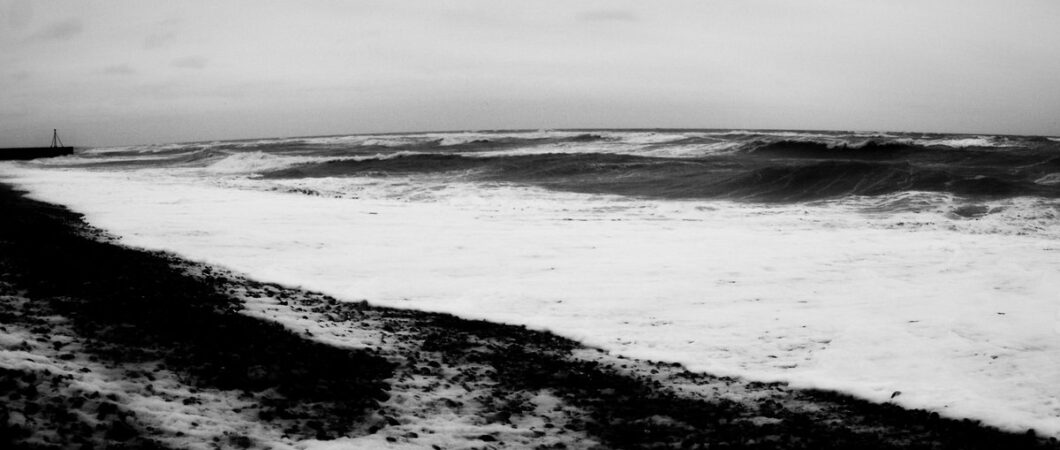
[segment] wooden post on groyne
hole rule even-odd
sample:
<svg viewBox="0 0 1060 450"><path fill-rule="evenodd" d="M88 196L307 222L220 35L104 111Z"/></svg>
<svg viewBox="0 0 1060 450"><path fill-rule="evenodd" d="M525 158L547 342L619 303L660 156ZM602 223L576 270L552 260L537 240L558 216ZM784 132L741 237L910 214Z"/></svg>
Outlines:
<svg viewBox="0 0 1060 450"><path fill-rule="evenodd" d="M57 133L57 129L53 129L53 137L51 145L50 149L51 148L60 148L65 147L62 145L62 141L59 138Z"/></svg>
<svg viewBox="0 0 1060 450"><path fill-rule="evenodd" d="M57 129L53 129L53 136L50 147L33 147L11 148L0 148L0 160L29 160L33 159L69 155L73 153L73 147L64 146L57 132Z"/></svg>

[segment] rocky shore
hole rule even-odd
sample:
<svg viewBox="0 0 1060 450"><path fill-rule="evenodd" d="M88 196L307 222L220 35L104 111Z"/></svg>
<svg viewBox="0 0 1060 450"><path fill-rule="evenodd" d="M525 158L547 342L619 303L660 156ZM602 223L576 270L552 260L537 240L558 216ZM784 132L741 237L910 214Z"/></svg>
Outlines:
<svg viewBox="0 0 1060 450"><path fill-rule="evenodd" d="M375 307L366 302L341 302L324 295L263 282L163 253L126 248L61 207L29 200L6 185L0 185L0 410L0 448L619 448L803 448L807 449L870 448L979 449L1060 448L1055 438L1000 431L969 420L952 420L930 412L871 403L840 394L689 372L677 365L621 358L545 332L439 314Z"/></svg>

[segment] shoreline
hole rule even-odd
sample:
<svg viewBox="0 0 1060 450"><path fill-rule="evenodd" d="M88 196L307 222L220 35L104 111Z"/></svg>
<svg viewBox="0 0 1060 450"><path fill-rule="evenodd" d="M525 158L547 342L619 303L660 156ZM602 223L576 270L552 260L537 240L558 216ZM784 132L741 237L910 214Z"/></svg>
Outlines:
<svg viewBox="0 0 1060 450"><path fill-rule="evenodd" d="M129 448L308 448L337 444L366 447L443 448L620 448L721 446L755 448L1060 448L1055 438L1005 432L970 421L941 418L938 414L860 400L843 394L687 372L679 366L616 357L549 333L440 314L340 302L327 296L248 279L229 272L169 255L118 246L62 207L29 200L6 184L0 184L0 205L6 218L0 226L0 396L0 443L12 448L90 444Z"/></svg>

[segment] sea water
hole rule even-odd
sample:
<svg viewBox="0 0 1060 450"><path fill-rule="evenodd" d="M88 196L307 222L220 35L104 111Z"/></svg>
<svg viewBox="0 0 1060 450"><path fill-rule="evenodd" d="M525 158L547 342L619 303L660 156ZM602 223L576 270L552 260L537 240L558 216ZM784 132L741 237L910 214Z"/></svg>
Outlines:
<svg viewBox="0 0 1060 450"><path fill-rule="evenodd" d="M163 250L249 274L256 278L325 292L344 300L434 311L546 329L622 355L683 363L691 370L835 390L1018 430L1030 429L1060 437L1060 185L1060 143L1040 138L869 133L762 132L731 130L625 132L600 130L342 136L87 149L71 157L0 165L0 175L42 200L66 205L128 245Z"/></svg>

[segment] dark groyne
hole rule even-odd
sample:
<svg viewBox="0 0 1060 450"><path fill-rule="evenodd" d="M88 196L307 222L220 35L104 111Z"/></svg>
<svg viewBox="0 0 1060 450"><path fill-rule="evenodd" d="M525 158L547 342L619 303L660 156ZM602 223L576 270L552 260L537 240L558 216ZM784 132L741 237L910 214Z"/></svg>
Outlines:
<svg viewBox="0 0 1060 450"><path fill-rule="evenodd" d="M73 154L73 147L64 146L57 133L57 129L53 129L53 136L50 147L35 147L13 148L0 148L0 160L30 160L40 158L55 157Z"/></svg>
<svg viewBox="0 0 1060 450"><path fill-rule="evenodd" d="M24 148L4 148L0 149L0 160L27 160L68 155L73 154L73 147L28 147Z"/></svg>

